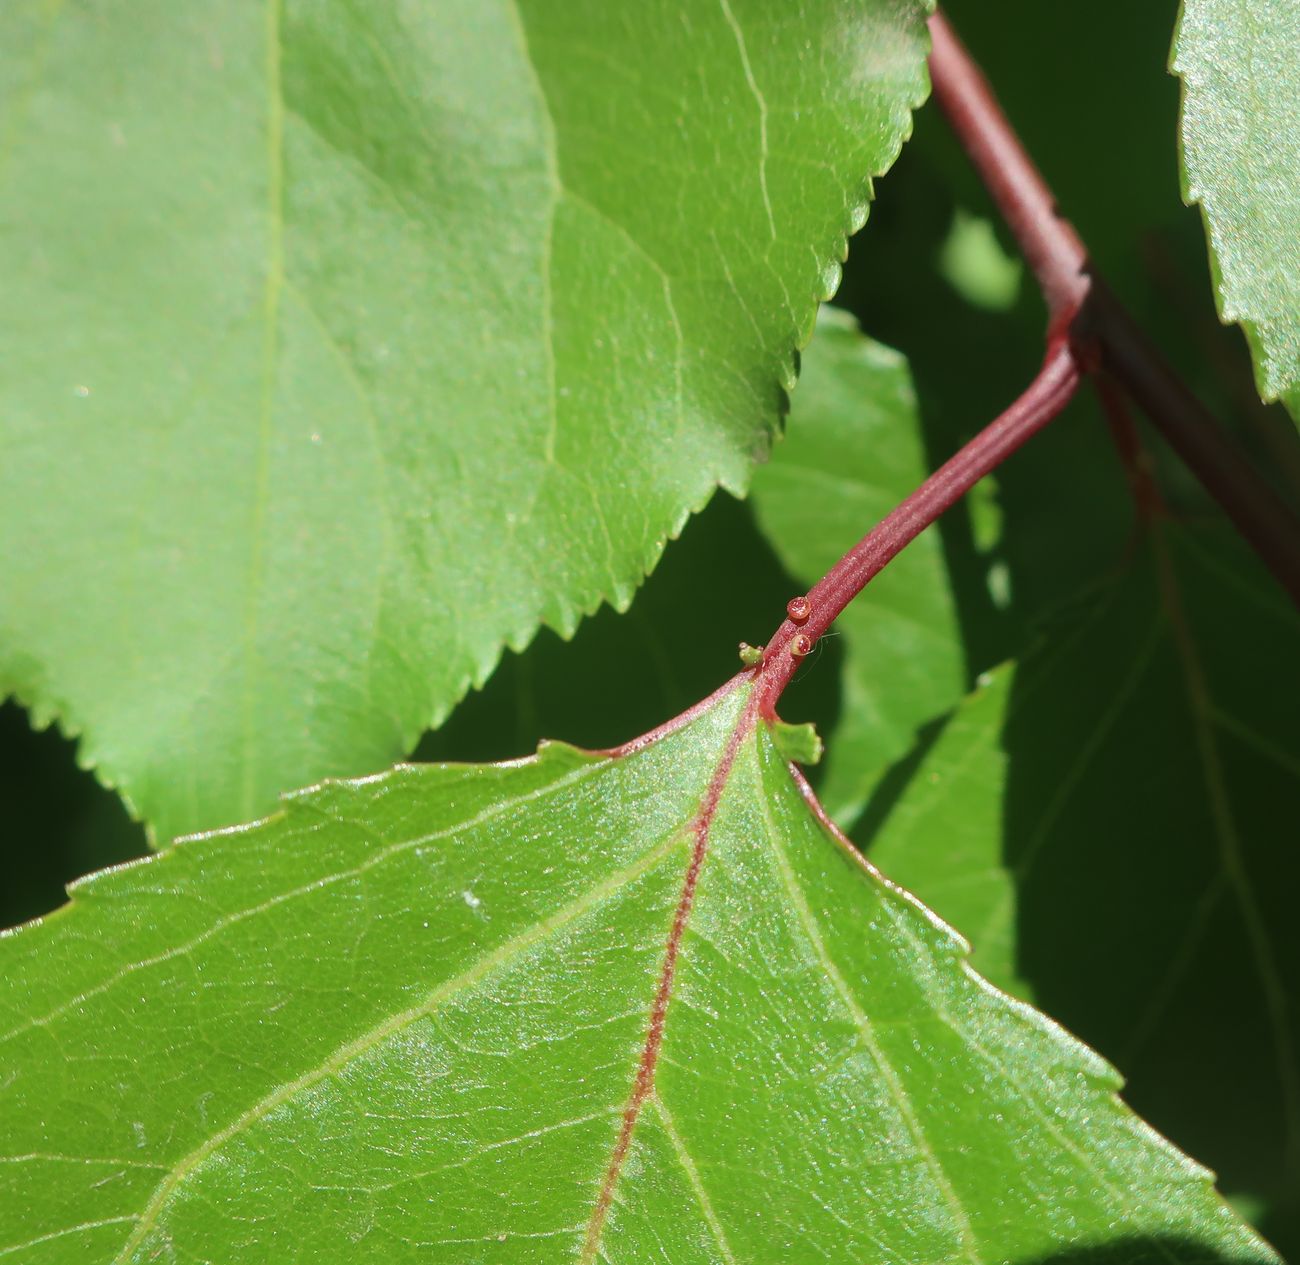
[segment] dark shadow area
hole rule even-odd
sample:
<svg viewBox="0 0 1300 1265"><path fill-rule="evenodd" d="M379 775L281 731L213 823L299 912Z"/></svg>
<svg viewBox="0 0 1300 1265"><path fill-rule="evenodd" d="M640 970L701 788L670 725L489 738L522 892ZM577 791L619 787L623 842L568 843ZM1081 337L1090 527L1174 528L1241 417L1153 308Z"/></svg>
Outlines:
<svg viewBox="0 0 1300 1265"><path fill-rule="evenodd" d="M1045 674L1017 676L1004 742L1009 761L1004 808L1003 862L1022 871L1016 886L1019 971L1037 1005L1112 1060L1128 1078L1125 1100L1176 1144L1219 1173L1223 1189L1248 1192L1252 1217L1286 1256L1300 1253L1299 1174L1285 1174L1279 1057L1241 916L1220 884L1224 840L1214 832L1184 673L1164 619L1149 558L1134 554L1135 517L1124 475L1093 397L1088 391L994 475L991 503L1000 517L991 545L970 499L937 525L952 575L971 675L1039 646ZM1077 6L949 0L946 8L1106 278L1178 371L1279 487L1299 487L1300 449L1290 419L1259 405L1243 334L1218 323L1200 216L1181 203L1176 152L1178 84L1165 70L1177 5L1171 0L1140 6L1102 0L1083 16ZM855 313L868 333L905 352L917 382L929 462L937 466L1020 393L1041 362L1045 315L1031 278L1022 275L1018 295L997 309L977 305L946 280L938 261L959 214L985 219L1008 256L1017 253L936 108L926 107L853 248L838 302ZM1292 1032L1297 1016L1295 955L1287 947L1300 859L1276 805L1296 802L1294 782L1240 738L1220 736L1222 775L1231 793L1232 833L1281 954ZM1241 625L1248 599L1240 593L1190 599L1222 698L1242 699L1275 748L1300 760L1295 649ZM1156 1238L1069 1249L1034 1265L1217 1259L1174 1239ZM1218 512L1179 463L1142 425L1162 489L1180 522L1218 522ZM853 836L867 843L904 794L941 732L936 726L884 779ZM1128 569L1123 608L1055 659L1090 608L1069 606L1075 595ZM1245 554L1227 570L1252 576L1258 568ZM1116 700L1117 684L1131 676L1130 696ZM1249 625L1268 619L1250 606Z"/></svg>
<svg viewBox="0 0 1300 1265"><path fill-rule="evenodd" d="M418 760L492 761L532 752L541 738L556 738L591 748L616 745L656 726L700 700L740 670L738 642L760 644L781 624L787 599L804 590L788 576L754 524L749 506L720 493L668 549L625 615L605 607L583 622L569 643L545 628L523 654L508 653L482 691L469 695L443 727L424 736L413 757ZM841 649L831 637L803 669L787 697L784 713L793 720L813 720L824 734L832 729L838 716Z"/></svg>
<svg viewBox="0 0 1300 1265"><path fill-rule="evenodd" d="M1300 1192L1292 1186L1273 1201L1252 1222L1267 1241L1274 1246L1285 1260L1294 1262L1300 1258Z"/></svg>
<svg viewBox="0 0 1300 1265"><path fill-rule="evenodd" d="M52 728L38 732L31 729L26 713L12 701L0 705L0 792L4 805L3 879L0 883L0 927L13 926L56 909L66 901L65 885L86 873L148 853L143 827L131 820L115 793L102 788L91 773L76 766L76 746Z"/></svg>
<svg viewBox="0 0 1300 1265"><path fill-rule="evenodd" d="M1266 1237L1292 1258L1300 1246L1297 1167L1300 1024L1300 960L1293 951L1294 901L1300 870L1289 806L1300 802L1299 620L1243 545L1226 528L1165 526L1168 572L1149 543L1134 549L1124 567L1044 627L1032 650L1019 658L1002 710L995 703L952 752L936 753L944 728L928 730L921 747L892 770L854 835L885 869L973 939L973 965L1006 990L1031 1002L1110 1060L1126 1078L1125 1102L1177 1146L1213 1170ZM955 839L970 814L993 825L987 848L961 862L989 872L993 882L973 900L948 888ZM924 832L912 827L906 852L884 857L893 809L917 788L928 806ZM926 798L933 781L975 750L988 734L952 799ZM1196 681L1188 678L1187 646L1196 655ZM987 795L972 789L987 776Z"/></svg>
<svg viewBox="0 0 1300 1265"><path fill-rule="evenodd" d="M917 732L913 748L901 759L888 769L876 784L866 805L853 828L853 835L866 841L871 839L893 810L944 731L951 716L945 715L926 724Z"/></svg>
<svg viewBox="0 0 1300 1265"><path fill-rule="evenodd" d="M998 6L955 0L946 12L987 71L1010 117L1112 286L1183 377L1265 471L1282 479L1300 467L1293 423L1278 409L1260 407L1242 332L1218 322L1200 217L1181 202L1176 147L1178 85L1165 68L1177 5L1171 0L1138 7L1102 0L1083 21L1076 7L1017 0ZM1019 254L936 106L918 112L913 137L878 190L866 229L853 243L837 303L853 311L869 334L906 353L916 381L929 463L936 467L1020 394L1037 369L1043 354L1046 316L1032 278L1022 274L1017 295L999 308L978 305L946 279L939 261L960 216L984 221L1011 259ZM1001 514L1001 543L985 544L973 522L972 499L950 511L937 525L950 566L972 676L1020 650L1040 618L1115 563L1131 535L1133 516L1124 475L1091 390L1085 389L1063 415L994 474L986 500ZM1187 513L1217 513L1184 468L1143 425L1167 495ZM1005 573L1010 601L989 601L989 569Z"/></svg>
<svg viewBox="0 0 1300 1265"><path fill-rule="evenodd" d="M1016 1265L1269 1265L1269 1258L1263 1254L1246 1256L1235 1255L1229 1256L1216 1251L1207 1251L1204 1245L1173 1235L1141 1235L1120 1237L1105 1243L1068 1247L1047 1255L1022 1259Z"/></svg>
<svg viewBox="0 0 1300 1265"><path fill-rule="evenodd" d="M1127 1078L1126 1102L1182 1148L1216 1171L1228 1189L1247 1190L1272 1209L1270 1231L1287 1252L1297 1248L1294 1159L1300 1119L1292 1105L1300 1075L1292 1057L1300 1042L1295 1005L1300 963L1293 950L1293 896L1300 882L1300 858L1277 806L1297 803L1300 624L1254 611L1248 653L1243 655L1241 579L1267 594L1269 581L1251 555L1228 534L1182 533L1217 559L1213 570L1188 548L1174 547L1171 571L1182 609L1168 607L1150 550L1139 551L1105 611L1082 611L1086 636L1061 627L1017 674L1001 742L1010 759L1003 803L1003 863L1016 878L1018 975L1031 986L1035 1002L1113 1062ZM1233 709L1226 726L1209 719L1195 701L1198 688ZM1192 684L1176 628L1189 637L1203 680Z"/></svg>

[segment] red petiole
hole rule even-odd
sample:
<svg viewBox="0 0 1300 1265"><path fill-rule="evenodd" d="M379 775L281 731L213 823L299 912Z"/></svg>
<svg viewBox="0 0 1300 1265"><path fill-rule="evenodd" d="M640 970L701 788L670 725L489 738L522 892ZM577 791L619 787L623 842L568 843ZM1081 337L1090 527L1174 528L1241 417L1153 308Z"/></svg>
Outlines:
<svg viewBox="0 0 1300 1265"><path fill-rule="evenodd" d="M963 495L1059 413L1074 395L1082 378L1078 358L1068 343L1062 340L1053 345L1040 372L1022 396L943 465L860 540L807 594L805 618L787 618L770 640L758 670L760 715L774 719L776 703L802 658L850 602L901 550Z"/></svg>
<svg viewBox="0 0 1300 1265"><path fill-rule="evenodd" d="M929 20L933 44L930 65L934 95L1016 239L1042 291L1049 315L1048 352L1042 368L1023 395L869 532L805 596L791 603L790 614L768 643L756 668L758 714L773 720L777 702L801 661L846 606L907 544L1064 408L1086 375L1105 371L1103 391L1111 416L1123 413L1122 389L1144 411L1292 597L1300 605L1300 523L1175 374L1092 269L1084 246L1072 225L1057 213L1052 195L998 105L985 79L941 13Z"/></svg>

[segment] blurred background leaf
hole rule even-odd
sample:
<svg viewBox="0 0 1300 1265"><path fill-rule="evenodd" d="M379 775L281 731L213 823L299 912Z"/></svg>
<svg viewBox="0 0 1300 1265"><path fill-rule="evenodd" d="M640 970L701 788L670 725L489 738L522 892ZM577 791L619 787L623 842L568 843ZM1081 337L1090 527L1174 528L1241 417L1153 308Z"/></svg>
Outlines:
<svg viewBox="0 0 1300 1265"><path fill-rule="evenodd" d="M1018 664L989 674L982 689L929 735L908 763L880 781L876 799L854 832L872 860L971 939L974 965L993 982L1044 1009L1112 1060L1129 1079L1125 1097L1144 1117L1218 1172L1225 1189L1251 1198L1281 1250L1295 1248L1300 1177L1300 1017L1291 1003L1300 982L1291 911L1300 873L1293 828L1300 812L1299 617L1255 559L1223 530L1161 523L1116 572L1063 611Z"/></svg>
<svg viewBox="0 0 1300 1265"><path fill-rule="evenodd" d="M1254 356L1258 388L1263 399L1282 399L1293 417L1300 422L1300 269L1296 268L1295 246L1300 234L1300 8L1288 0L1189 0L1181 7L1172 65L1183 81L1182 148L1186 197L1201 206L1212 255L1219 306L1223 319L1242 325Z"/></svg>

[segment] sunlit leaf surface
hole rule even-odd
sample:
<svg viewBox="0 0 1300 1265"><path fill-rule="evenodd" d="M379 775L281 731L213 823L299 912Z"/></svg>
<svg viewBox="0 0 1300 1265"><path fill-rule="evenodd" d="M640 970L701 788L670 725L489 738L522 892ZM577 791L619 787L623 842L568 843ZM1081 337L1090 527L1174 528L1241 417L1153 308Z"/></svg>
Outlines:
<svg viewBox="0 0 1300 1265"><path fill-rule="evenodd" d="M1260 393L1265 400L1283 399L1293 417L1300 421L1300 269L1296 264L1296 244L1300 236L1300 8L1289 0L1185 0L1174 45L1173 68L1183 81L1182 150L1186 199L1200 204L1206 222L1222 319L1241 324L1251 345Z"/></svg>
<svg viewBox="0 0 1300 1265"><path fill-rule="evenodd" d="M1 1252L16 1263L283 1260L543 1262L1047 1261L1067 1247L1120 1252L1124 1261L1272 1260L1210 1188L1207 1177L1118 1103L1114 1072L1041 1015L993 990L966 967L962 942L910 898L867 869L812 813L742 680L686 726L614 758L551 744L535 758L501 766L419 766L300 793L262 824L187 841L145 862L83 882L69 909L0 941Z"/></svg>
<svg viewBox="0 0 1300 1265"><path fill-rule="evenodd" d="M836 287L846 236L864 221L871 176L889 167L924 91L924 0L642 3L445 0L423 5L164 3L96 7L15 0L0 12L0 537L0 688L82 737L82 754L165 837L252 817L296 784L387 765L543 622L566 633L604 599L622 607L670 538L719 484L739 492L768 446L818 301Z"/></svg>

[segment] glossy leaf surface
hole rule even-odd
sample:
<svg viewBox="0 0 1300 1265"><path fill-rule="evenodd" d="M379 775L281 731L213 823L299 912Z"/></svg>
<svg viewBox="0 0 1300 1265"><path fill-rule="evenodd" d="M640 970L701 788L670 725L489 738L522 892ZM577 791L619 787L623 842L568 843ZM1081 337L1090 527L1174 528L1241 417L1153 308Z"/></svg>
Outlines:
<svg viewBox="0 0 1300 1265"><path fill-rule="evenodd" d="M1290 836L1300 793L1300 730L1293 701L1300 693L1300 620L1252 557L1210 532L1165 527L1121 575L1079 601L1017 666L994 673L920 755L901 792L857 832L872 858L971 939L974 964L994 982L1043 1007L1116 1062L1129 1081L1128 1099L1161 1129L1218 1169L1228 1188L1261 1202L1278 1237L1295 1234L1295 1158L1300 1151L1300 1031L1289 1001L1300 985L1292 939L1292 897L1300 874Z"/></svg>
<svg viewBox="0 0 1300 1265"><path fill-rule="evenodd" d="M1290 0L1185 0L1175 41L1173 68L1183 81L1182 146L1186 199L1200 204L1206 222L1222 319L1241 324L1251 345L1262 399L1283 399L1293 417L1300 421L1300 269L1296 267L1295 246L1300 236L1300 9Z"/></svg>
<svg viewBox="0 0 1300 1265"><path fill-rule="evenodd" d="M997 993L966 968L963 943L906 895L874 874L814 816L764 726L753 727L750 686L742 682L681 728L615 759L549 745L536 758L500 766L422 766L300 793L262 824L187 841L150 860L83 882L69 909L0 941L3 1157L0 1170L0 1252L21 1265L95 1261L333 1259L395 1261L763 1262L776 1260L1045 1261L1064 1247L1124 1251L1126 1261L1272 1260L1210 1188L1204 1173L1165 1144L1116 1100L1114 1072L1039 1014Z"/></svg>
<svg viewBox="0 0 1300 1265"><path fill-rule="evenodd" d="M566 634L604 599L623 607L668 540L719 484L739 492L769 443L818 301L836 287L846 236L864 221L871 176L890 165L925 89L923 0L801 3L440 3L415 6L281 3L91 9L18 0L0 16L0 273L0 425L6 459L0 465L0 688L83 737L82 753L164 837L265 812L277 792L324 775L385 766L543 621Z"/></svg>

